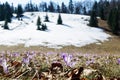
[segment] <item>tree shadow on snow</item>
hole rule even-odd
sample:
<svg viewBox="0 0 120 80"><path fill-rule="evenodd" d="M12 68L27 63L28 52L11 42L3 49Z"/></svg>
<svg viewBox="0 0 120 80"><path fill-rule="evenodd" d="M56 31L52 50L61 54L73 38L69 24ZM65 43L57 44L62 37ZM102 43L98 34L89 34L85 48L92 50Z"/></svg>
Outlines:
<svg viewBox="0 0 120 80"><path fill-rule="evenodd" d="M21 17L23 18L30 19L30 17L26 16Z"/></svg>
<svg viewBox="0 0 120 80"><path fill-rule="evenodd" d="M72 28L72 27L66 24L61 24L67 27Z"/></svg>

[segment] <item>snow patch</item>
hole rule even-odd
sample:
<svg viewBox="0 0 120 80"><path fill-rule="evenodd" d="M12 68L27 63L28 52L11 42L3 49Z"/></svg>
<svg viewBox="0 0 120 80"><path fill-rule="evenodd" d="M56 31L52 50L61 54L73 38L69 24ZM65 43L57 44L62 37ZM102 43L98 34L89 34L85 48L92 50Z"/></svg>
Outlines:
<svg viewBox="0 0 120 80"><path fill-rule="evenodd" d="M49 18L50 22L44 22L44 20L46 13L42 12L35 12L29 13L31 12L27 12L25 13L24 14L23 21L19 21L15 18L12 19L12 23L9 23L10 30L5 30L1 28L0 29L0 45L7 45L9 46L14 45L23 44L26 46L24 47L35 46L46 46L52 48L62 48L63 46L67 46L72 45L78 47L84 46L93 43L98 43L99 41L103 42L104 41L109 39L107 38L111 36L107 34L101 29L95 28L87 26L89 18L91 17L82 15L66 14L61 14L63 22L63 25L57 25L58 13L48 13ZM37 28L36 23L38 16L40 16L42 23L46 23L47 27L48 27L48 31L40 31L36 30ZM4 22L0 22L1 25L5 23Z"/></svg>

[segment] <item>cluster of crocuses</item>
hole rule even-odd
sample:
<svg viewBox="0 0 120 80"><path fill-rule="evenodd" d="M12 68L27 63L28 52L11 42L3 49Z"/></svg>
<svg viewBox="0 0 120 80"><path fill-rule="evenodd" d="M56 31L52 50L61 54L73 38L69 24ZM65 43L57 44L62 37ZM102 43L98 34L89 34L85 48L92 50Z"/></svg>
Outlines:
<svg viewBox="0 0 120 80"><path fill-rule="evenodd" d="M51 63L56 62L54 61L59 62L57 61L62 62L64 63L60 63L67 66L65 67L72 68L77 66L81 66L81 63L83 66L83 64L87 65L84 67L89 67L90 63L91 64L95 65L93 64L98 63L97 66L104 67L104 69L108 69L106 67L112 66L110 67L114 66L114 64L112 65L111 62L113 62L118 65L116 65L117 69L120 65L120 56L112 56L111 58L111 55L102 55L90 54L76 53L72 54L74 53L60 53L50 52L46 53L42 52L28 51L23 53L15 52L1 52L0 57L0 66L4 67L3 68L4 73L9 73L9 68L8 70L9 65L8 63L10 60L22 62L20 63L24 64L29 65L31 61L35 64L39 64L44 66L45 65L49 67L50 67ZM66 66L62 66L64 67ZM110 66L107 66L108 65ZM119 70L120 72L120 69Z"/></svg>
<svg viewBox="0 0 120 80"><path fill-rule="evenodd" d="M10 67L9 61L13 60L11 61L15 60L13 61L19 61L24 64L27 64L28 65L30 61L30 59L32 59L35 55L35 53L31 53L27 52L23 54L22 53L22 57L21 54L18 52L11 52L13 53L9 52L1 52L0 57L0 66L2 66L4 71L4 73L8 73L9 72L8 69L9 65ZM16 60L19 58L20 58L20 60Z"/></svg>
<svg viewBox="0 0 120 80"><path fill-rule="evenodd" d="M64 54L63 52L62 57L67 66L71 67L75 66L76 62L73 61L73 55L65 53Z"/></svg>

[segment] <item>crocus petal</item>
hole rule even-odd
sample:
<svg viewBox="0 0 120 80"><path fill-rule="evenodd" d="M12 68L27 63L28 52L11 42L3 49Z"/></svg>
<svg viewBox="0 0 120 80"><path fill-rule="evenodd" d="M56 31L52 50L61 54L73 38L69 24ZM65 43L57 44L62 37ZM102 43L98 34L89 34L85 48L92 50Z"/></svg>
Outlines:
<svg viewBox="0 0 120 80"><path fill-rule="evenodd" d="M120 64L120 58L117 60L118 64Z"/></svg>
<svg viewBox="0 0 120 80"><path fill-rule="evenodd" d="M29 64L29 58L23 58L22 61L24 64Z"/></svg>
<svg viewBox="0 0 120 80"><path fill-rule="evenodd" d="M2 66L3 66L4 72L7 73L8 71L7 67L7 63L6 59L2 59L1 67Z"/></svg>

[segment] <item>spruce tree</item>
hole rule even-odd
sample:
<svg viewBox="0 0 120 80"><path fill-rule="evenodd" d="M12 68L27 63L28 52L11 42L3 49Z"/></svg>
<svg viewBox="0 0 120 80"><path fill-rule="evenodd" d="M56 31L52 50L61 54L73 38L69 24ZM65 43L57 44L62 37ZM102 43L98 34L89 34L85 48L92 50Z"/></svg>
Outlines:
<svg viewBox="0 0 120 80"><path fill-rule="evenodd" d="M47 30L47 28L46 24L42 24L42 26L41 30L43 31Z"/></svg>
<svg viewBox="0 0 120 80"><path fill-rule="evenodd" d="M7 19L5 19L4 28L5 29L9 30L8 23Z"/></svg>
<svg viewBox="0 0 120 80"><path fill-rule="evenodd" d="M55 10L53 2L50 2L49 8L48 6L50 12L54 12Z"/></svg>
<svg viewBox="0 0 120 80"><path fill-rule="evenodd" d="M7 22L11 22L11 19L13 15L12 16L13 10L12 12L12 7L10 7L10 6L7 1L5 4L0 4L0 21L2 21L6 19L7 19Z"/></svg>
<svg viewBox="0 0 120 80"><path fill-rule="evenodd" d="M39 11L37 4L35 7L35 11Z"/></svg>
<svg viewBox="0 0 120 80"><path fill-rule="evenodd" d="M103 20L105 20L104 10L103 6L100 6L100 18Z"/></svg>
<svg viewBox="0 0 120 80"><path fill-rule="evenodd" d="M91 13L89 22L89 26L94 27L98 27L98 22L95 11L93 10Z"/></svg>
<svg viewBox="0 0 120 80"><path fill-rule="evenodd" d="M93 11L95 11L97 17L98 13L98 4L96 0L92 8Z"/></svg>
<svg viewBox="0 0 120 80"><path fill-rule="evenodd" d="M15 13L13 2L11 8L12 13Z"/></svg>
<svg viewBox="0 0 120 80"><path fill-rule="evenodd" d="M73 1L71 0L69 2L69 10L71 14L72 14L74 10Z"/></svg>
<svg viewBox="0 0 120 80"><path fill-rule="evenodd" d="M61 6L57 5L57 12L60 13L60 7Z"/></svg>
<svg viewBox="0 0 120 80"><path fill-rule="evenodd" d="M75 14L80 14L80 8L81 7L77 6L75 8Z"/></svg>
<svg viewBox="0 0 120 80"><path fill-rule="evenodd" d="M119 0L118 12L119 15L120 13L120 2ZM118 26L120 32L120 15L118 16L119 18L118 17L119 21L119 25Z"/></svg>
<svg viewBox="0 0 120 80"><path fill-rule="evenodd" d="M37 24L37 30L40 30L41 21L39 16L38 15Z"/></svg>
<svg viewBox="0 0 120 80"><path fill-rule="evenodd" d="M46 11L45 21L44 19L45 22L49 22L49 18L47 13Z"/></svg>
<svg viewBox="0 0 120 80"><path fill-rule="evenodd" d="M25 11L30 12L32 12L36 10L35 6L32 4L32 2L28 3L25 5Z"/></svg>
<svg viewBox="0 0 120 80"><path fill-rule="evenodd" d="M44 11L47 12L48 10L47 3L45 1L44 8L45 8Z"/></svg>
<svg viewBox="0 0 120 80"><path fill-rule="evenodd" d="M57 19L57 24L62 24L62 19L60 14L59 12L58 21Z"/></svg>
<svg viewBox="0 0 120 80"><path fill-rule="evenodd" d="M98 22L97 18L98 6L96 0L92 8L90 16L89 25L89 26L94 27L98 27Z"/></svg>
<svg viewBox="0 0 120 80"><path fill-rule="evenodd" d="M19 4L17 8L17 15L19 21L21 16L22 18L23 11L22 6Z"/></svg>
<svg viewBox="0 0 120 80"><path fill-rule="evenodd" d="M5 19L5 9L4 6L5 8L4 4L0 4L0 21L6 20Z"/></svg>
<svg viewBox="0 0 120 80"><path fill-rule="evenodd" d="M13 15L12 16L12 11L10 5L8 3L7 1L4 6L5 14L4 12L5 16L4 20L7 19L7 22L11 22L11 19Z"/></svg>
<svg viewBox="0 0 120 80"><path fill-rule="evenodd" d="M61 7L61 13L67 13L68 11L66 5L65 6L64 2L62 2Z"/></svg>
<svg viewBox="0 0 120 80"><path fill-rule="evenodd" d="M83 10L83 14L86 15L87 15L86 7L84 5Z"/></svg>
<svg viewBox="0 0 120 80"><path fill-rule="evenodd" d="M116 8L112 8L114 9L111 9L110 14L109 12L108 23L110 28L114 34L117 34L119 29L119 12L117 11L120 11Z"/></svg>
<svg viewBox="0 0 120 80"><path fill-rule="evenodd" d="M5 19L8 21L6 22L11 22L11 17L7 14L9 14L8 12L5 16Z"/></svg>

